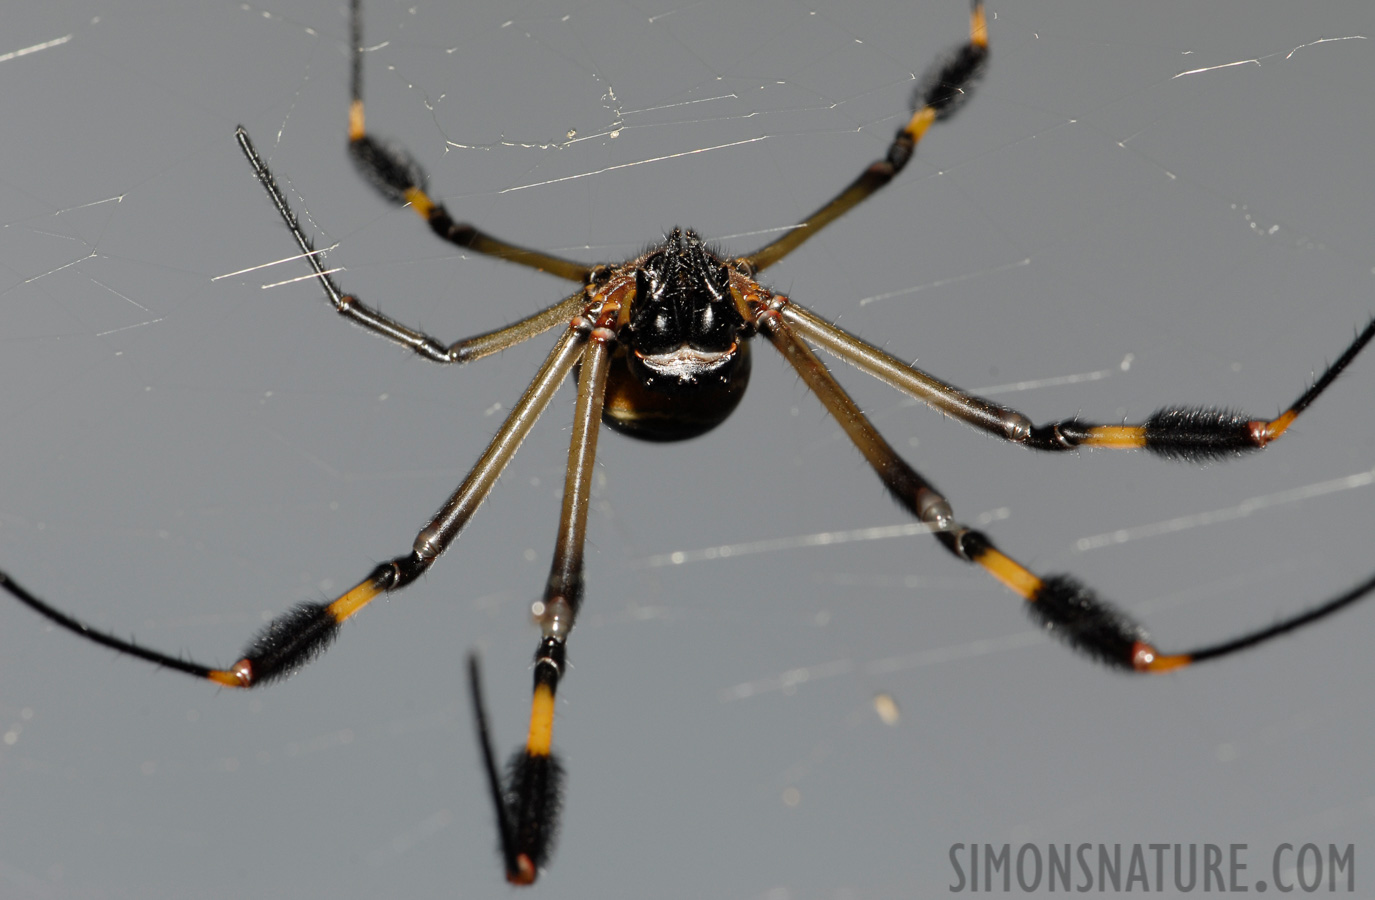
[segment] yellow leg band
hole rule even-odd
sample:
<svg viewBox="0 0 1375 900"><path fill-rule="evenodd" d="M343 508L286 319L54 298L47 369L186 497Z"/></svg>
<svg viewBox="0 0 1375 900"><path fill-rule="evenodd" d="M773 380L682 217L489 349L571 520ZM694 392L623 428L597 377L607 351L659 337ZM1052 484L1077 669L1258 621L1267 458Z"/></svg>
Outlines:
<svg viewBox="0 0 1375 900"><path fill-rule="evenodd" d="M433 202L424 191L415 187L406 190L404 195L406 200L422 218L427 218L434 206Z"/></svg>
<svg viewBox="0 0 1375 900"><path fill-rule="evenodd" d="M378 595L380 591L370 579L359 584L330 604L328 610L337 622L341 623L353 615Z"/></svg>
<svg viewBox="0 0 1375 900"><path fill-rule="evenodd" d="M212 670L207 677L207 679L223 687L236 688L241 688L246 686L238 674L232 670Z"/></svg>
<svg viewBox="0 0 1375 900"><path fill-rule="evenodd" d="M349 122L348 135L350 140L357 140L364 137L365 133L363 104L361 100L355 100L351 102L349 112Z"/></svg>
<svg viewBox="0 0 1375 900"><path fill-rule="evenodd" d="M1020 564L995 549L989 548L974 560L1012 591L1027 600L1033 600L1042 587L1042 582L1036 575Z"/></svg>
<svg viewBox="0 0 1375 900"><path fill-rule="evenodd" d="M1136 449L1144 448L1146 444L1145 429L1140 426L1096 426L1090 429L1089 437L1082 442L1081 446Z"/></svg>
<svg viewBox="0 0 1375 900"><path fill-rule="evenodd" d="M1140 671L1156 674L1173 671L1192 664L1192 657L1186 654L1161 655L1156 653L1152 649L1145 660L1137 659L1135 667Z"/></svg>
<svg viewBox="0 0 1375 900"><path fill-rule="evenodd" d="M911 137L914 143L920 140L925 132L936 119L936 112L931 106L925 106L915 112L905 129L906 133Z"/></svg>
<svg viewBox="0 0 1375 900"><path fill-rule="evenodd" d="M547 756L551 754L552 740L552 730L554 714L554 693L548 685L541 684L536 686L532 700L531 718L527 743L527 751L533 756Z"/></svg>
<svg viewBox="0 0 1375 900"><path fill-rule="evenodd" d="M971 34L970 43L979 47L988 47L988 39L987 21L983 4L981 3L973 8L971 15Z"/></svg>
<svg viewBox="0 0 1375 900"><path fill-rule="evenodd" d="M1291 410L1271 422L1267 423L1264 429L1264 440L1267 442L1275 439L1281 436L1293 422L1297 417L1297 413Z"/></svg>

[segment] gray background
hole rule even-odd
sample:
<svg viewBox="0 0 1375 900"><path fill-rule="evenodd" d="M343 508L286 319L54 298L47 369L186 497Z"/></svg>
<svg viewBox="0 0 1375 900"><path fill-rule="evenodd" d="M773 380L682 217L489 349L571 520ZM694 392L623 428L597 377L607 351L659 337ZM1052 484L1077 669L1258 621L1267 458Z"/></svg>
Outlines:
<svg viewBox="0 0 1375 900"><path fill-rule="evenodd" d="M669 448L605 438L591 531L586 612L572 641L555 738L572 772L562 845L539 891L560 897L878 898L945 895L951 842L1247 842L1260 879L1276 842L1356 843L1360 873L1373 853L1372 607L1233 661L1156 680L1101 672L1034 634L1014 598L919 535L655 566L657 556L906 522L796 378L760 344L752 390L732 420L705 439ZM311 283L262 288L305 273L299 262L212 280L290 256L293 247L232 143L235 123L249 126L350 287L399 317L451 337L496 326L559 297L560 282L455 252L358 183L343 154L347 64L341 3L275 0L264 6L195 2L70 3L8 9L2 54L70 35L66 44L0 62L4 160L0 181L0 566L84 618L167 650L227 664L264 619L300 599L333 596L398 551L462 476L546 350L548 338L460 371L428 366L335 320ZM997 394L1038 419L1139 419L1164 402L1214 402L1268 414L1291 399L1373 310L1372 40L1311 41L1375 33L1367 2L1096 3L1043 0L992 10L993 69L972 106L930 135L902 180L767 274L770 284L948 378L975 389L1100 372L1103 378ZM0 897L505 897L461 672L464 652L481 648L503 756L523 737L534 632L525 615L548 566L572 405L566 388L464 537L421 584L368 610L308 672L262 692L231 693L85 645L13 604L0 610ZM411 146L454 211L503 236L591 261L624 259L676 223L747 251L813 207L884 150L917 72L967 31L963 2L562 3L368 5L370 125ZM946 422L849 370L839 374L896 445L1011 553L1041 571L1072 571L1144 617L1166 647L1205 643L1334 593L1371 570L1372 489L1308 490L1375 467L1375 359L1363 359L1282 442L1254 459L1197 469L1131 454L1037 457ZM1193 527L1083 551L1081 540L1182 518ZM882 689L900 702L901 724L881 725L870 701Z"/></svg>

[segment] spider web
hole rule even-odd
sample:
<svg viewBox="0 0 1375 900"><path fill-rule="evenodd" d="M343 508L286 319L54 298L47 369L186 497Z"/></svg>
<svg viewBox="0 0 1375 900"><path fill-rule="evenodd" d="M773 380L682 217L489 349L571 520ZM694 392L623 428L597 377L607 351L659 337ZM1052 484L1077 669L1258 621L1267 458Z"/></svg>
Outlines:
<svg viewBox="0 0 1375 900"><path fill-rule="evenodd" d="M951 843L1250 843L1250 876L1267 878L1274 843L1369 844L1375 794L1367 777L1370 610L1237 660L1146 683L1112 677L1044 642L1005 593L913 530L797 380L760 344L752 389L733 419L702 440L664 448L604 437L591 529L586 610L572 641L557 736L571 770L566 827L549 879L565 897L908 897L947 892ZM15 11L0 56L11 148L1 186L5 326L0 364L0 565L56 604L151 645L225 663L268 614L334 594L407 543L472 462L549 345L544 339L458 372L425 365L332 320L290 246L231 140L234 123L250 128L347 287L401 319L451 338L496 326L554 300L563 286L443 246L360 185L343 156L346 13L328 2L148 3ZM1046 0L991 10L992 70L967 110L932 132L901 179L768 273L768 283L931 372L1046 418L1139 419L1166 402L1218 403L1265 414L1289 401L1371 312L1370 15L1363 4L1140 4L1124 9ZM464 696L462 653L482 649L502 750L518 741L528 694L529 604L544 576L557 519L572 390L564 390L464 537L423 582L368 614L309 672L261 694L226 694L80 645L11 607L0 630L0 879L6 896L488 896L502 890ZM741 253L771 239L881 154L925 65L966 33L962 3L564 3L368 5L368 124L411 147L452 210L498 235L584 260L623 259L677 224ZM1009 552L1040 571L1072 571L1143 617L1165 646L1204 643L1333 593L1368 573L1375 435L1367 409L1375 368L1362 359L1283 441L1255 459L1197 469L1119 453L1038 458L947 422L848 370L837 373L893 443ZM881 725L870 700L882 690L903 709L897 726Z"/></svg>

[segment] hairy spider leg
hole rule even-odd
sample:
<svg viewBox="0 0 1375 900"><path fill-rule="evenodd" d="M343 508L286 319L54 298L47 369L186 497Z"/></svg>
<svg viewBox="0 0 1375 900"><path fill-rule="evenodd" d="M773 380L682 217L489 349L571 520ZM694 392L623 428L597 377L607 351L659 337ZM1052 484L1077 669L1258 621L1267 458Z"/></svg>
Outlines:
<svg viewBox="0 0 1375 900"><path fill-rule="evenodd" d="M269 168L258 153L245 128L240 125L236 131L236 139L260 183L266 191L315 274L327 299L338 313L363 328L416 352L421 358L438 363L466 363L508 348L569 321L577 315L586 299L586 289L580 290L545 309L505 327L465 338L451 344L400 323L341 290L321 261L312 241L303 231L295 214Z"/></svg>
<svg viewBox="0 0 1375 900"><path fill-rule="evenodd" d="M1028 612L1040 626L1073 648L1110 667L1131 672L1156 673L1172 671L1203 660L1220 658L1259 644L1326 617L1375 592L1375 574L1337 596L1270 625L1218 643L1184 651L1160 653L1145 629L1126 613L1069 575L1040 576L997 549L986 535L958 521L945 497L894 451L792 326L803 318L788 315L789 299L779 294L755 300L756 324L798 373L807 386L833 416L897 502L928 527L944 547L960 559L978 565L1028 603Z"/></svg>
<svg viewBox="0 0 1375 900"><path fill-rule="evenodd" d="M391 202L410 205L440 238L456 245L476 252L540 270L571 281L586 282L592 273L591 267L546 253L512 244L484 232L469 223L455 222L444 206L427 194L425 171L403 146L375 138L366 132L362 94L362 61L363 57L361 0L352 0L350 10L352 55L351 74L351 100L348 119L349 153L362 176Z"/></svg>
<svg viewBox="0 0 1375 900"><path fill-rule="evenodd" d="M565 332L465 480L415 538L412 552L378 565L368 577L330 603L303 602L267 624L244 650L239 661L225 670L159 652L96 629L44 603L0 571L0 588L63 628L109 648L228 687L248 688L287 676L322 653L337 635L340 625L382 593L397 590L418 578L460 533L491 488L578 359L588 331L576 323Z"/></svg>
<svg viewBox="0 0 1375 900"><path fill-rule="evenodd" d="M470 661L470 681L489 784L496 805L506 877L511 884L526 885L533 883L552 852L558 826L564 771L551 746L557 687L565 668L565 645L582 599L584 545L597 443L615 333L603 324L593 330L583 352L560 521L550 573L543 598L534 609L543 634L534 656L533 694L526 746L511 755L504 780L497 773L474 661Z"/></svg>
<svg viewBox="0 0 1375 900"><path fill-rule="evenodd" d="M1158 409L1142 423L1118 425L1092 424L1073 418L1036 426L1022 413L964 391L898 359L783 297L779 312L793 330L827 352L944 413L1002 439L1037 450L1067 451L1079 448L1143 449L1158 456L1200 464L1261 449L1281 436L1304 410L1326 390L1375 336L1375 318L1364 326L1336 360L1291 404L1274 419L1259 419L1233 410L1201 406L1169 406Z"/></svg>
<svg viewBox="0 0 1375 900"><path fill-rule="evenodd" d="M971 28L969 41L955 49L928 69L913 95L911 119L896 134L884 158L874 162L835 196L778 239L741 259L755 274L777 263L822 229L888 184L909 162L919 142L932 123L949 119L970 99L975 86L986 70L989 53L987 22L982 0L973 0L971 7Z"/></svg>

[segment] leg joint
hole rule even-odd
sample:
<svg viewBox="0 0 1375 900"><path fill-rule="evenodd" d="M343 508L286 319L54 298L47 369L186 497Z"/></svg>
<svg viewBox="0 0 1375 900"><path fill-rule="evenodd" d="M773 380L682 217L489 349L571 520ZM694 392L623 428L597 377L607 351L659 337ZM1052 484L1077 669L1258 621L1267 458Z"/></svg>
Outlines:
<svg viewBox="0 0 1375 900"><path fill-rule="evenodd" d="M429 567L430 561L422 558L418 553L413 551L410 555L401 556L377 566L369 577L373 584L381 591L394 591L409 584L415 580Z"/></svg>
<svg viewBox="0 0 1375 900"><path fill-rule="evenodd" d="M535 681L537 685L542 683L555 685L563 673L565 662L565 641L552 637L545 637L540 643L534 655L535 671Z"/></svg>

